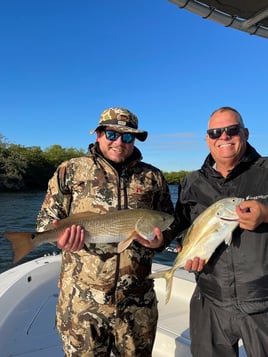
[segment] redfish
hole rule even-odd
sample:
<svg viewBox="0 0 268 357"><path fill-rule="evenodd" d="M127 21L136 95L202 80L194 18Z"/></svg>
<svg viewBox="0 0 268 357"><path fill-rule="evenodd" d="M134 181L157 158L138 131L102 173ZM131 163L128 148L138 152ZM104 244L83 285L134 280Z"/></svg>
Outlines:
<svg viewBox="0 0 268 357"><path fill-rule="evenodd" d="M120 253L130 245L137 234L146 239L151 241L154 237L154 227L158 227L162 231L166 230L174 220L173 216L167 213L148 209L139 208L137 209L130 209L113 211L103 214L88 212L77 213L58 221L57 225L51 224L46 231L40 232L5 232L3 236L11 241L14 254L14 258L13 262L16 263L20 260L36 247L46 243L54 243L67 227L74 225L79 225L85 229L85 244L94 243L118 243L118 252Z"/></svg>

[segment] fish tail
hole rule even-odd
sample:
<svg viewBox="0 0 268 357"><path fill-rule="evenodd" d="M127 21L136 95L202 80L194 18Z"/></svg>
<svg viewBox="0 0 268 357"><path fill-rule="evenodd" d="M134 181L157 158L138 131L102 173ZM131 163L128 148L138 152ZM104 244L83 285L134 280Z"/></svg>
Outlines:
<svg viewBox="0 0 268 357"><path fill-rule="evenodd" d="M13 263L15 264L30 252L35 246L33 239L35 236L35 234L30 232L7 232L3 235L8 239L9 239L12 244L14 255Z"/></svg>
<svg viewBox="0 0 268 357"><path fill-rule="evenodd" d="M173 277L173 269L168 269L170 270L161 271L150 274L149 277L151 279L164 278L166 281L166 304L169 302L171 294L172 289Z"/></svg>
<svg viewBox="0 0 268 357"><path fill-rule="evenodd" d="M165 275L166 271L161 271L153 273L152 273L147 277L150 279L165 278L166 278Z"/></svg>

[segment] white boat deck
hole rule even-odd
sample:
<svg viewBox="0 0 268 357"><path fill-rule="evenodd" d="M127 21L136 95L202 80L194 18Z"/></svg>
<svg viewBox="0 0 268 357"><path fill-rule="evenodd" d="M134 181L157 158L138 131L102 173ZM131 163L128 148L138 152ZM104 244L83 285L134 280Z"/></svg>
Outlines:
<svg viewBox="0 0 268 357"><path fill-rule="evenodd" d="M57 334L55 327L55 305L57 300L58 294L57 282L60 268L60 256L51 256L34 260L9 270L0 275L0 325L1 347L1 357L19 356L28 357L64 357L61 347L61 342Z"/></svg>
<svg viewBox="0 0 268 357"><path fill-rule="evenodd" d="M171 297L167 305L165 304L166 294L166 284L165 279L155 279L155 285L159 303L159 318L158 327L154 349L153 357L164 357L163 351L169 351L164 356L181 356L186 357L191 356L190 350L189 321L189 302L195 286L194 275L183 270L177 270L173 279L173 284ZM168 269L169 267L157 264L153 264L153 270L156 271Z"/></svg>
<svg viewBox="0 0 268 357"><path fill-rule="evenodd" d="M31 261L0 274L0 321L1 357L64 357L60 339L55 328L55 307L58 296L57 282L60 269L60 256L48 256ZM157 295L159 300L159 318L157 334L153 353L153 357L186 357L191 356L190 350L189 325L189 302L195 285L193 274L180 269L175 272L171 297L169 303L165 304L166 284L164 279L155 279ZM153 264L153 271L169 269L166 265ZM242 348L239 356L246 356Z"/></svg>

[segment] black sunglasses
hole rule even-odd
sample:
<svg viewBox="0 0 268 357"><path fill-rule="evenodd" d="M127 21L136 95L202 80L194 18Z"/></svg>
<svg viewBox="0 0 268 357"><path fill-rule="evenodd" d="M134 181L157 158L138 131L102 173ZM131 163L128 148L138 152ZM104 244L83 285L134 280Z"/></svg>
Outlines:
<svg viewBox="0 0 268 357"><path fill-rule="evenodd" d="M121 136L123 144L124 143L129 143L127 144L134 142L135 138L135 135L132 133L127 132L121 133L111 130L105 130L106 139L111 141L115 141Z"/></svg>
<svg viewBox="0 0 268 357"><path fill-rule="evenodd" d="M238 125L232 125L225 127L221 128L217 128L209 129L207 131L208 136L212 139L216 139L220 137L224 131L229 136L234 136L239 134L241 128L240 124L236 124Z"/></svg>

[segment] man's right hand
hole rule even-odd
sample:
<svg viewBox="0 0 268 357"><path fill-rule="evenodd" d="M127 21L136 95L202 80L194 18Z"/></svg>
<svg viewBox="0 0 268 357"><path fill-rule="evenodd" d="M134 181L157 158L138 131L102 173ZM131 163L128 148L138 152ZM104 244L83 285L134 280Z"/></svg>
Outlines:
<svg viewBox="0 0 268 357"><path fill-rule="evenodd" d="M203 259L198 258L200 257L195 257L192 261L191 259L187 260L187 261L184 267L184 269L190 272L201 272L203 269L205 265L205 260ZM179 243L176 247L176 249L178 253L182 250L182 247Z"/></svg>
<svg viewBox="0 0 268 357"><path fill-rule="evenodd" d="M84 230L81 226L77 225L73 225L70 227L66 228L62 234L58 237L57 242L57 247L65 251L70 252L81 250L84 246L85 236L85 232ZM57 226L58 221L54 219L53 224Z"/></svg>

